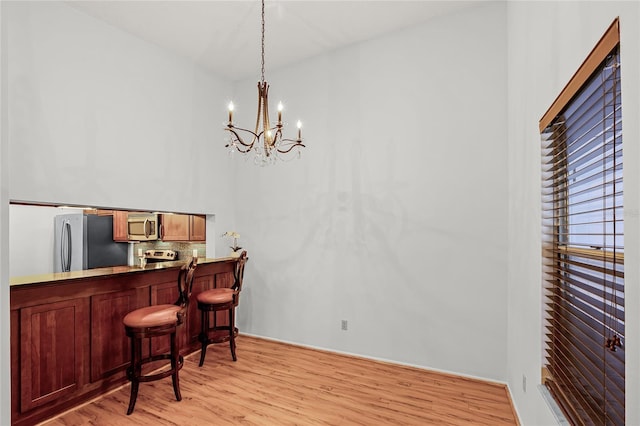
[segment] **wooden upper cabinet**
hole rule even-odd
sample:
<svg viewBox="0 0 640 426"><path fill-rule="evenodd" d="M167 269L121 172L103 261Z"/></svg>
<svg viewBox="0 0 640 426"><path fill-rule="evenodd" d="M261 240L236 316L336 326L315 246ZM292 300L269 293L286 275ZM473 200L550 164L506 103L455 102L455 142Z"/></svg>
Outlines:
<svg viewBox="0 0 640 426"><path fill-rule="evenodd" d="M190 215L190 241L206 241L206 216L202 215Z"/></svg>
<svg viewBox="0 0 640 426"><path fill-rule="evenodd" d="M113 210L95 209L85 209L84 214L103 216L113 216L113 240L119 242L127 242L128 240L127 229L128 211Z"/></svg>
<svg viewBox="0 0 640 426"><path fill-rule="evenodd" d="M123 211L113 210L113 237L114 241L124 242L128 241L128 234L127 223L129 211Z"/></svg>
<svg viewBox="0 0 640 426"><path fill-rule="evenodd" d="M161 236L163 241L189 241L189 215L179 214L163 214L161 217L161 223L162 227Z"/></svg>
<svg viewBox="0 0 640 426"><path fill-rule="evenodd" d="M161 218L162 228L161 236L163 241L205 241L206 237L206 219L204 215L167 214L163 214Z"/></svg>

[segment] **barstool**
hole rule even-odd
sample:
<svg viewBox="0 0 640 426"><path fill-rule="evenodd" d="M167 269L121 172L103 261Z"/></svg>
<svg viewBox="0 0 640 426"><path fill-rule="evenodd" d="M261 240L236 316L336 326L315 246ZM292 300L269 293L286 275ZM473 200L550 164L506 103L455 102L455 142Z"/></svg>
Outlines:
<svg viewBox="0 0 640 426"><path fill-rule="evenodd" d="M176 337L177 328L184 322L188 309L189 300L192 289L192 284L198 259L194 257L191 261L180 269L178 276L178 286L179 296L175 304L168 304L156 305L140 308L129 313L124 317L123 322L127 336L131 338L131 365L126 369L127 377L131 382L131 391L127 416L133 412L140 382L147 382L161 379L171 375L175 395L178 402L182 399L180 394L178 373L183 365L183 357L179 355ZM170 335L170 354L150 355L142 359L142 339L156 337ZM142 368L143 364L164 359L170 359L170 369L158 373L143 375Z"/></svg>
<svg viewBox="0 0 640 426"><path fill-rule="evenodd" d="M203 366L206 353L206 349L209 344L216 343L221 343L229 340L233 362L237 360L235 349L235 340L238 330L235 326L235 309L238 305L240 292L242 288L244 269L247 258L247 252L243 251L237 261L234 273L234 283L232 287L228 288L217 288L204 291L198 294L196 298L198 304L198 308L201 312L201 321L202 327L199 339L202 345L199 366ZM216 325L216 312L226 310L229 314L228 319L229 325ZM214 322L213 326L209 325L210 312L213 312ZM228 333L218 333L225 330Z"/></svg>

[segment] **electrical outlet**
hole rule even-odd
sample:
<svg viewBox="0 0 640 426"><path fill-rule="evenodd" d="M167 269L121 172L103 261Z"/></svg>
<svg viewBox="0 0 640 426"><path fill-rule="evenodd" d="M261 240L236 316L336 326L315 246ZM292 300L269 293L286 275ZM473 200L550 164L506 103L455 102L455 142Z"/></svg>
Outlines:
<svg viewBox="0 0 640 426"><path fill-rule="evenodd" d="M523 392L527 393L526 392L527 383L527 379L526 375L523 374L522 379L522 384Z"/></svg>
<svg viewBox="0 0 640 426"><path fill-rule="evenodd" d="M341 320L341 330L346 331L348 330L348 321L346 320Z"/></svg>

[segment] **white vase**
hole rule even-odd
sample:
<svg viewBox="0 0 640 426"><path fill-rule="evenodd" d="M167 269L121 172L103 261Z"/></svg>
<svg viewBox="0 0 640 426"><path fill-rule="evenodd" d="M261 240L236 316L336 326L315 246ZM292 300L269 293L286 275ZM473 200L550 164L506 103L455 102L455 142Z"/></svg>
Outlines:
<svg viewBox="0 0 640 426"><path fill-rule="evenodd" d="M242 252L242 249L240 249L236 251L232 251L230 254L230 257L235 258L239 258Z"/></svg>

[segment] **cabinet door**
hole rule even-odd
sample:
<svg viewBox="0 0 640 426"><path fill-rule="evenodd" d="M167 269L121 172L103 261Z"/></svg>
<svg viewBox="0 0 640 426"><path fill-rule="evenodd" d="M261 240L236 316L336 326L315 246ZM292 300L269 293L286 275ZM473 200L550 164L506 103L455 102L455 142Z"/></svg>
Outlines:
<svg viewBox="0 0 640 426"><path fill-rule="evenodd" d="M190 215L190 241L206 241L206 216L202 215Z"/></svg>
<svg viewBox="0 0 640 426"><path fill-rule="evenodd" d="M177 280L151 286L151 305L168 304L172 304L176 302L178 298ZM161 354L170 352L170 336L155 337L151 339L151 350L153 355ZM184 324L178 328L176 339L177 338L178 347L182 347L185 339L184 332L185 325Z"/></svg>
<svg viewBox="0 0 640 426"><path fill-rule="evenodd" d="M113 237L114 241L118 241L123 242L128 241L127 229L128 211L122 211L114 210L113 213Z"/></svg>
<svg viewBox="0 0 640 426"><path fill-rule="evenodd" d="M189 241L189 215L177 214L164 214L161 216L162 230L162 241Z"/></svg>
<svg viewBox="0 0 640 426"><path fill-rule="evenodd" d="M75 392L86 382L89 325L88 299L74 299L20 309L20 318L21 354L20 359L21 381L21 411L24 412Z"/></svg>
<svg viewBox="0 0 640 426"><path fill-rule="evenodd" d="M197 307L197 295L203 291L211 289L214 287L214 281L213 276L209 275L195 278L194 277L192 295L188 311L188 329L187 344L191 344L198 341L198 336L201 330L201 313Z"/></svg>
<svg viewBox="0 0 640 426"><path fill-rule="evenodd" d="M215 288L228 288L233 286L234 282L234 276L233 272L224 272L215 274ZM228 316L229 315L227 311L223 311L219 312L216 312L216 325L229 325Z"/></svg>
<svg viewBox="0 0 640 426"><path fill-rule="evenodd" d="M91 296L91 381L94 382L126 368L130 361L130 352L129 339L126 335L122 320L127 313L145 305L144 295L140 294L145 290L132 289L121 291ZM146 293L148 301L148 289Z"/></svg>

